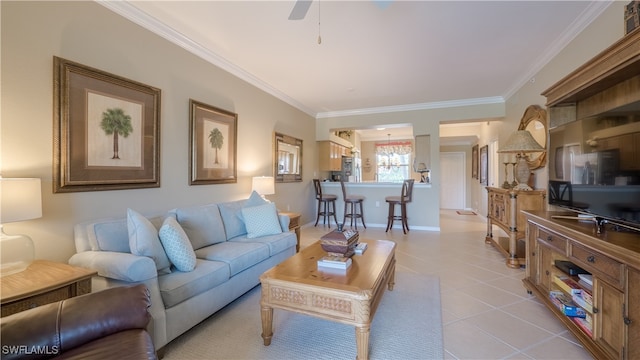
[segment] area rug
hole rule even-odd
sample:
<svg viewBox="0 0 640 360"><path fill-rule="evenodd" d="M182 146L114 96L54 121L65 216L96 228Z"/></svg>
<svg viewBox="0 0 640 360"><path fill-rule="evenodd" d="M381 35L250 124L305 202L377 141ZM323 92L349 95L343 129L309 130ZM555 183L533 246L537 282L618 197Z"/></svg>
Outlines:
<svg viewBox="0 0 640 360"><path fill-rule="evenodd" d="M457 211L456 211L458 215L476 215L476 213L472 211L466 210L459 210Z"/></svg>
<svg viewBox="0 0 640 360"><path fill-rule="evenodd" d="M204 359L275 359L279 360L298 359L356 359L355 327L290 312L275 309L273 322L274 334L270 346L264 346L261 336L260 299L260 286L258 286L166 346L165 360ZM371 326L369 353L370 359L443 359L444 355L439 280L436 276L420 275L397 271L394 291L386 291L378 308Z"/></svg>

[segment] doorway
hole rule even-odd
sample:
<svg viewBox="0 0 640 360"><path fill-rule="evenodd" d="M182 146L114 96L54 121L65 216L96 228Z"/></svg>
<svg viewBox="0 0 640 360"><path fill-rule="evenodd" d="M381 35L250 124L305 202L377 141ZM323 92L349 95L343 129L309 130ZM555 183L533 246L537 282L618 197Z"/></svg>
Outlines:
<svg viewBox="0 0 640 360"><path fill-rule="evenodd" d="M465 181L466 177L466 157L464 152L440 152L440 168L441 172L440 185L440 209L465 209L466 189Z"/></svg>

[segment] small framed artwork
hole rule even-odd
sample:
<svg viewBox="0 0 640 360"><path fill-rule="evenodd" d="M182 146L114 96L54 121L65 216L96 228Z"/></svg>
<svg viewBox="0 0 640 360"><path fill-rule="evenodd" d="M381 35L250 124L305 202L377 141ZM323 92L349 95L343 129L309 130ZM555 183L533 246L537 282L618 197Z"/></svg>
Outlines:
<svg viewBox="0 0 640 360"><path fill-rule="evenodd" d="M53 193L160 187L160 90L156 88L54 56L54 152Z"/></svg>
<svg viewBox="0 0 640 360"><path fill-rule="evenodd" d="M488 145L486 145L480 148L480 160L479 158L480 164L479 162L480 170L480 183L484 185L488 185Z"/></svg>
<svg viewBox="0 0 640 360"><path fill-rule="evenodd" d="M478 146L477 144L472 147L472 178L474 179L478 179L478 159L479 155L478 150Z"/></svg>
<svg viewBox="0 0 640 360"><path fill-rule="evenodd" d="M237 114L190 99L190 185L237 183Z"/></svg>

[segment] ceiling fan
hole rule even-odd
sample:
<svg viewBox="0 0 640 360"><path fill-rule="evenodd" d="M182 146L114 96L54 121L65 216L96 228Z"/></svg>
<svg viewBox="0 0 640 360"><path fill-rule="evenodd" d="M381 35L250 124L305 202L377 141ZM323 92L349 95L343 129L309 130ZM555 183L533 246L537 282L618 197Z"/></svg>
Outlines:
<svg viewBox="0 0 640 360"><path fill-rule="evenodd" d="M290 20L300 20L304 19L308 11L311 6L313 0L297 0L288 18ZM393 0L373 0L376 5L382 9L388 7Z"/></svg>
<svg viewBox="0 0 640 360"><path fill-rule="evenodd" d="M303 20L306 15L311 5L312 1L313 0L297 0L288 18L290 20Z"/></svg>

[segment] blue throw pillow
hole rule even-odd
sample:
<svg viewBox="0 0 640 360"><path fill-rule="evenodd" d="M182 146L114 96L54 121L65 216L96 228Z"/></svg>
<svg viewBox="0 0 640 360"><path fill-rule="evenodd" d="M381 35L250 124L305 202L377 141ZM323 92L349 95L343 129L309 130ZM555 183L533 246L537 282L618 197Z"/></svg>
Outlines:
<svg viewBox="0 0 640 360"><path fill-rule="evenodd" d="M159 239L158 235L158 231L154 225L146 217L131 209L127 209L127 224L130 250L132 254L140 256L146 256L153 259L159 273L170 273L170 263Z"/></svg>
<svg viewBox="0 0 640 360"><path fill-rule="evenodd" d="M275 204L271 203L265 203L267 204L256 206L243 208L242 213L247 231L247 238L255 238L268 235L272 235L282 233L282 228L281 228Z"/></svg>
<svg viewBox="0 0 640 360"><path fill-rule="evenodd" d="M168 257L171 262L179 271L186 272L194 270L196 263L196 256L192 246L185 232L176 220L172 216L165 219L159 231L159 236Z"/></svg>

